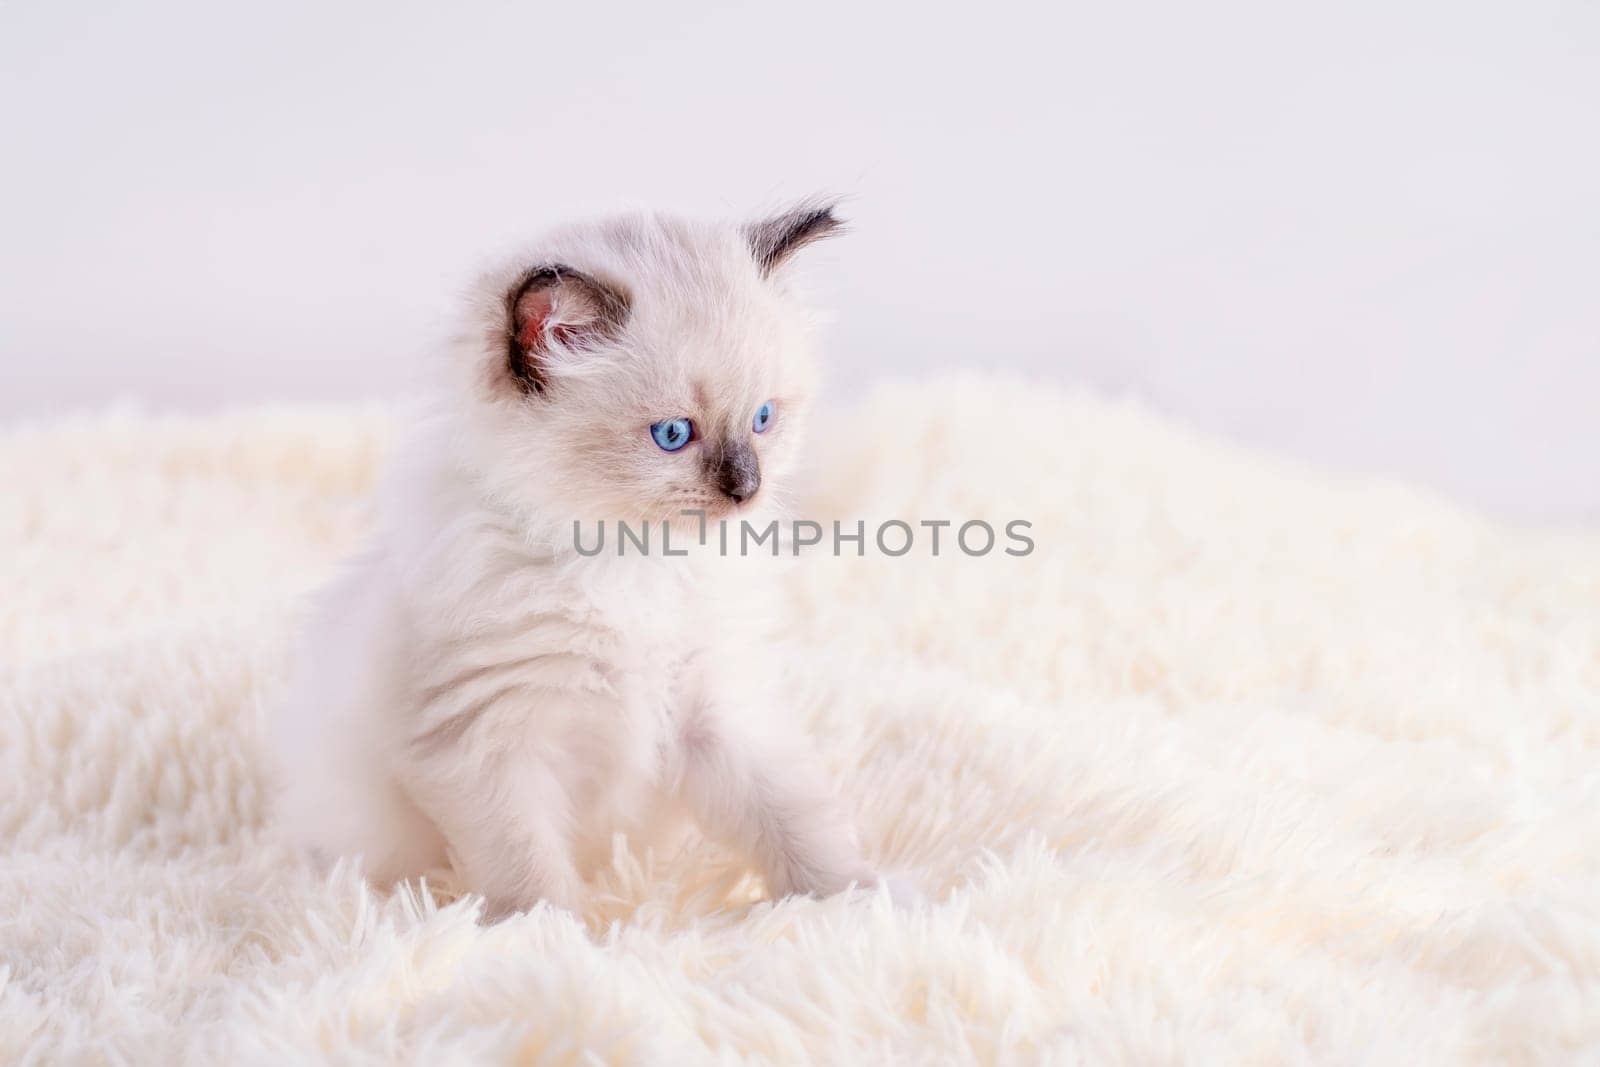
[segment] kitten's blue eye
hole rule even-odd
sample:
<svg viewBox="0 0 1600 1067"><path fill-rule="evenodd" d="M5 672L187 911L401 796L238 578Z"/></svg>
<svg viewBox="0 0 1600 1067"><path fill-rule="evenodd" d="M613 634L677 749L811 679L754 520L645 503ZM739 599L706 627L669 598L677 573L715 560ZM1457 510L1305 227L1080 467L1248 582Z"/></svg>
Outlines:
<svg viewBox="0 0 1600 1067"><path fill-rule="evenodd" d="M752 426L754 432L760 433L768 429L775 417L775 402L768 400L758 409L753 419Z"/></svg>
<svg viewBox="0 0 1600 1067"><path fill-rule="evenodd" d="M679 451L693 439L693 423L689 419L680 417L655 423L650 428L651 435L660 448L669 452Z"/></svg>

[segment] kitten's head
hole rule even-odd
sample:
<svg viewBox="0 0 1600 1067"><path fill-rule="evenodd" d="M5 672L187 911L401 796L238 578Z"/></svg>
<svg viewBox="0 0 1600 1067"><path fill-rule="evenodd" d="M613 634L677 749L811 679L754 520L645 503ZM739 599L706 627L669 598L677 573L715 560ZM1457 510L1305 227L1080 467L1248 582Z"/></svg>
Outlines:
<svg viewBox="0 0 1600 1067"><path fill-rule="evenodd" d="M784 269L796 250L841 229L830 205L811 203L745 226L698 224L665 217L628 217L563 229L478 285L478 314L469 343L467 402L477 464L495 493L531 514L555 522L585 519L665 520L696 508L715 518L766 505L776 495L795 456L815 370L807 342L808 318L786 289Z"/></svg>

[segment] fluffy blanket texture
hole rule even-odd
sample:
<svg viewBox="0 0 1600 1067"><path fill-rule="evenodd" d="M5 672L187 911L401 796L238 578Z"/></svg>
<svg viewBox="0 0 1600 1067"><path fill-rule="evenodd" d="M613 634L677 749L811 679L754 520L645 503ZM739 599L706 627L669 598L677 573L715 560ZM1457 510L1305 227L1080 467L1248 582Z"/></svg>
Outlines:
<svg viewBox="0 0 1600 1067"><path fill-rule="evenodd" d="M318 874L274 841L261 742L263 711L280 687L297 602L362 538L369 491L396 429L385 411L276 411L197 420L112 417L14 432L0 443L0 841L0 1062L1256 1062L1594 1062L1600 1045L1600 539L1512 532L1405 488L1327 479L1202 439L1134 407L1015 383L948 380L885 390L813 437L819 477L805 512L818 517L1031 520L1037 550L1026 558L916 549L904 558L805 556L788 571L793 709L808 720L882 867L914 875L930 901L908 912L871 893L771 903L729 857L700 842L677 855L642 855L623 842L583 916L542 909L487 928L447 882L376 894L349 868Z"/></svg>

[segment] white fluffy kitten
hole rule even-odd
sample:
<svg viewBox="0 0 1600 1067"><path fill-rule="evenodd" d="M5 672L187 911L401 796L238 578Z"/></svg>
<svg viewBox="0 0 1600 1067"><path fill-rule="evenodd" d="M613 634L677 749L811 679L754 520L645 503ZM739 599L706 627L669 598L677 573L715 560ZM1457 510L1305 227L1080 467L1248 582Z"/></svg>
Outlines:
<svg viewBox="0 0 1600 1067"><path fill-rule="evenodd" d="M804 315L787 294L781 274L792 252L840 227L828 206L809 205L745 228L639 216L561 230L480 283L472 330L452 354L453 377L436 414L401 451L385 491L378 541L320 600L277 731L286 781L281 810L292 835L325 857L362 854L369 876L386 883L452 862L467 887L485 895L494 914L544 901L575 908L587 873L607 859L614 831L646 839L679 810L756 862L772 894L827 893L874 881L850 825L808 752L742 619L772 569L697 548L688 558L660 554L659 523L673 521L673 548L695 547L701 527L684 509L761 526L795 454L813 373ZM652 523L651 555L616 553L614 522ZM574 551L574 520L591 549L598 519L608 524L606 551L591 559Z"/></svg>

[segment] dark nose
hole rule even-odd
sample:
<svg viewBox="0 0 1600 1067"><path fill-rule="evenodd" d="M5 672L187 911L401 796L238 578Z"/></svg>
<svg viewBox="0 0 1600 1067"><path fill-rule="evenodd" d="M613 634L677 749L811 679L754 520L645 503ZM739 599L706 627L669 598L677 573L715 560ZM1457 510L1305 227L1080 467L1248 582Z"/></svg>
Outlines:
<svg viewBox="0 0 1600 1067"><path fill-rule="evenodd" d="M759 462L753 449L747 441L726 442L717 455L712 474L714 483L722 493L737 503L743 503L755 495L760 486L760 475Z"/></svg>

